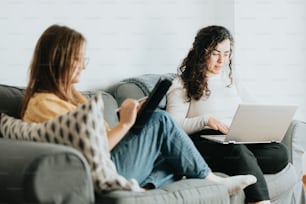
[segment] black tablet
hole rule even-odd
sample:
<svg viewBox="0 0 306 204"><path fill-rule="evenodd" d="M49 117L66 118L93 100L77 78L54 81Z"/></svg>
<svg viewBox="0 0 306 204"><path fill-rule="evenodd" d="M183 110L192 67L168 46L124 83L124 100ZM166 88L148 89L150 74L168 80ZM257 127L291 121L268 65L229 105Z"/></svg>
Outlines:
<svg viewBox="0 0 306 204"><path fill-rule="evenodd" d="M164 78L160 78L156 84L146 100L139 111L137 115L136 121L130 130L131 131L135 133L139 133L142 129L144 125L148 120L156 109L170 87L172 83L172 81L168 79Z"/></svg>

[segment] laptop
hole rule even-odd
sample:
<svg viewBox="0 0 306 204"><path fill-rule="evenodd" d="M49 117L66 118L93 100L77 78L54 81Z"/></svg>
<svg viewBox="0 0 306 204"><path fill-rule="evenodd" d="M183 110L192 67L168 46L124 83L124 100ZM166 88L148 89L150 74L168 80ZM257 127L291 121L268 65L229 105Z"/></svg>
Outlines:
<svg viewBox="0 0 306 204"><path fill-rule="evenodd" d="M296 111L297 107L296 105L264 105L244 104L240 104L238 107L234 116L227 135L201 135L201 137L212 141L224 144L243 144L262 143L281 142L291 122Z"/></svg>
<svg viewBox="0 0 306 204"><path fill-rule="evenodd" d="M134 124L130 130L131 131L135 133L139 133L142 129L145 124L151 116L153 112L154 112L165 95L172 84L172 81L168 79L164 78L160 78L148 96L146 100L139 111L138 111L136 120Z"/></svg>

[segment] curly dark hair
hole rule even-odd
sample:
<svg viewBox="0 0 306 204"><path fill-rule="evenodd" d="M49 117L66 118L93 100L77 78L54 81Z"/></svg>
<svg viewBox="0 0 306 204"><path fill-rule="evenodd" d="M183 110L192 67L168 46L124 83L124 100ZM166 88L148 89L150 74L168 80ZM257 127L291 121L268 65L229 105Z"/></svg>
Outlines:
<svg viewBox="0 0 306 204"><path fill-rule="evenodd" d="M207 60L211 55L211 54L219 43L229 38L231 47L230 52L232 54L232 49L234 42L233 38L229 30L224 27L220 26L212 25L203 28L199 30L194 40L193 45L189 52L181 64L178 69L180 73L179 74L183 81L184 87L187 91L187 100L189 101L192 99L198 100L205 94L206 97L209 97L210 93L208 86L208 79L206 75L208 70L207 69ZM230 86L232 83L232 61L230 56L229 63L229 72Z"/></svg>

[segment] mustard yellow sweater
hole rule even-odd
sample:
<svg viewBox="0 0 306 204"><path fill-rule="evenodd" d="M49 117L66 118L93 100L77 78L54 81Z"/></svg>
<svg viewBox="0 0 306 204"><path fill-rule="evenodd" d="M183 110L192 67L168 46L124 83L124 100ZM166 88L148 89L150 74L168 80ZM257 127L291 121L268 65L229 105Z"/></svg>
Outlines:
<svg viewBox="0 0 306 204"><path fill-rule="evenodd" d="M76 106L68 102L61 99L57 96L55 94L49 93L36 93L29 101L25 113L23 117L23 120L27 122L34 122L38 123L47 121L57 116L76 109Z"/></svg>
<svg viewBox="0 0 306 204"><path fill-rule="evenodd" d="M53 118L58 115L64 114L67 112L75 110L77 106L59 98L59 97L54 94L50 93L36 93L29 101L24 115L22 119L27 122L33 123L31 122L39 123L47 121ZM110 128L108 124L105 120L103 122L107 132L111 129Z"/></svg>

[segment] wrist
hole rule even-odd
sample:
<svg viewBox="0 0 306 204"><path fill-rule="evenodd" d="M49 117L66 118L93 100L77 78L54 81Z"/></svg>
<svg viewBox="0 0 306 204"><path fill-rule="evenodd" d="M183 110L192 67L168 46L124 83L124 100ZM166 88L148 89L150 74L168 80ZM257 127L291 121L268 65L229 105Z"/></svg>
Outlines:
<svg viewBox="0 0 306 204"><path fill-rule="evenodd" d="M203 116L203 119L206 126L208 126L209 120L211 117L212 119L212 115L211 114L207 114Z"/></svg>
<svg viewBox="0 0 306 204"><path fill-rule="evenodd" d="M121 122L118 123L118 128L126 132L128 132L128 131L131 127L131 125L127 123Z"/></svg>

